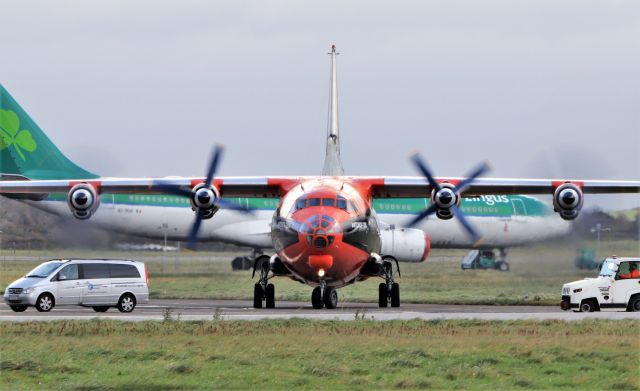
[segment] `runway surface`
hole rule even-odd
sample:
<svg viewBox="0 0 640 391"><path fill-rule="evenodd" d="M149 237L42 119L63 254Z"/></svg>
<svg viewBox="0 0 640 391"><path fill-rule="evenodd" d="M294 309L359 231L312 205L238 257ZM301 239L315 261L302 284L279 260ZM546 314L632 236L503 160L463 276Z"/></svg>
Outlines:
<svg viewBox="0 0 640 391"><path fill-rule="evenodd" d="M40 313L31 307L21 313L15 313L4 303L0 304L0 321L40 321L106 319L134 321L162 320L169 316L177 320L210 320L214 318L228 320L248 320L300 318L326 320L353 320L357 317L376 320L398 320L421 319L425 320L444 319L515 320L562 320L566 321L588 319L633 319L640 320L640 313L620 312L575 313L571 311L563 311L555 306L509 306L404 304L399 308L380 308L374 303L342 303L336 310L314 310L308 302L276 302L277 309L253 309L251 301L237 300L151 300L149 304L137 306L132 313L124 314L112 307L107 313L96 313L90 308L70 306L54 308L50 313Z"/></svg>

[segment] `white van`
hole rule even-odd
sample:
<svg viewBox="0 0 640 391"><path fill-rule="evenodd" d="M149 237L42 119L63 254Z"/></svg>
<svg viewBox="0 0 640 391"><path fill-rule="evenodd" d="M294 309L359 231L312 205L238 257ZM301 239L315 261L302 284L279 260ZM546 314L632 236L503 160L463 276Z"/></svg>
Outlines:
<svg viewBox="0 0 640 391"><path fill-rule="evenodd" d="M51 260L40 265L23 277L10 284L4 292L4 301L16 312L24 312L28 306L34 306L39 312L49 312L54 306L65 305L91 306L96 312L105 312L111 307L116 307L122 312L131 312L137 304L143 304L148 303L148 274L145 265L140 262L124 260L74 260Z"/></svg>
<svg viewBox="0 0 640 391"><path fill-rule="evenodd" d="M586 312L614 310L640 311L640 258L620 258L613 256L604 260L598 278L584 278L586 279L564 284L562 291L561 309L566 310L572 309L575 311Z"/></svg>

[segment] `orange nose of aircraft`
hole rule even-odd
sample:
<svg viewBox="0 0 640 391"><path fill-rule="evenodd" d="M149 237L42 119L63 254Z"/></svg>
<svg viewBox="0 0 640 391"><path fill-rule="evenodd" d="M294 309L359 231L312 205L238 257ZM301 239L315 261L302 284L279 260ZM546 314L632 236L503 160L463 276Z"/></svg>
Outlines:
<svg viewBox="0 0 640 391"><path fill-rule="evenodd" d="M341 209L332 207L312 207L299 211L292 216L297 223L298 229L298 241L281 250L280 255L283 261L297 274L306 280L317 281L324 280L331 285L339 285L354 278L369 256L368 252L351 243L344 243L343 225L352 217L347 212Z"/></svg>

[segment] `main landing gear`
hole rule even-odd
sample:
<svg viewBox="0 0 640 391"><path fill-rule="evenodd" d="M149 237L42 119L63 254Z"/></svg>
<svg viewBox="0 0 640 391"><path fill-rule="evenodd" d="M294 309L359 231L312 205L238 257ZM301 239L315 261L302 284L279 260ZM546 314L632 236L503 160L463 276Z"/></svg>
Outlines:
<svg viewBox="0 0 640 391"><path fill-rule="evenodd" d="M393 258L383 257L383 264L382 266L384 274L385 282L379 284L379 308L386 308L390 300L391 307L400 307L400 289L398 283L394 282L393 263ZM399 266L398 268L398 275L399 273Z"/></svg>
<svg viewBox="0 0 640 391"><path fill-rule="evenodd" d="M321 309L324 307L328 309L336 309L338 301L337 291L335 289L326 286L326 283L323 279L320 286L314 288L312 292L312 307L315 309Z"/></svg>
<svg viewBox="0 0 640 391"><path fill-rule="evenodd" d="M265 261L256 266L260 267L260 277L259 282L254 285L254 297L253 304L254 308L258 309L263 307L263 300L266 308L275 308L275 285L267 281L274 276L269 276L270 268L270 264L268 260Z"/></svg>

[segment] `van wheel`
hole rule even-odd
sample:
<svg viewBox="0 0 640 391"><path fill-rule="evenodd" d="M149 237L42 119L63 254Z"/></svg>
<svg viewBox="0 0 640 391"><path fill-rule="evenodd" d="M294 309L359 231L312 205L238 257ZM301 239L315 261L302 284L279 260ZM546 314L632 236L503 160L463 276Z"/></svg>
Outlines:
<svg viewBox="0 0 640 391"><path fill-rule="evenodd" d="M629 302L628 311L637 312L639 312L640 310L640 295L635 295L637 296L632 297L630 301Z"/></svg>
<svg viewBox="0 0 640 391"><path fill-rule="evenodd" d="M23 312L27 309L27 305L11 305L10 308L15 312Z"/></svg>
<svg viewBox="0 0 640 391"><path fill-rule="evenodd" d="M136 305L136 302L135 297L131 294L128 294L128 293L121 296L118 302L117 307L120 312L127 313L133 311Z"/></svg>
<svg viewBox="0 0 640 391"><path fill-rule="evenodd" d="M44 294L40 295L36 301L35 308L40 312L49 312L54 306L54 300L53 296L47 293L42 293Z"/></svg>
<svg viewBox="0 0 640 391"><path fill-rule="evenodd" d="M110 308L107 306L94 306L92 307L95 312L105 312Z"/></svg>
<svg viewBox="0 0 640 391"><path fill-rule="evenodd" d="M596 307L595 303L593 299L586 299L588 300L583 300L580 306L580 311L583 312L592 312L596 311Z"/></svg>

